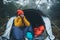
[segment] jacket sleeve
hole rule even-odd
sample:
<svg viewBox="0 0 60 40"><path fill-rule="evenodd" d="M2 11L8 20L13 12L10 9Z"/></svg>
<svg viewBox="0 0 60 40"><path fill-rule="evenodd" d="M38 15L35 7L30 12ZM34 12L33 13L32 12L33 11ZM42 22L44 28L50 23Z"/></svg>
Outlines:
<svg viewBox="0 0 60 40"><path fill-rule="evenodd" d="M30 26L30 23L26 18L25 16L24 19L23 18L25 26Z"/></svg>
<svg viewBox="0 0 60 40"><path fill-rule="evenodd" d="M17 26L18 27L22 25L22 19L17 17L14 19L14 26Z"/></svg>

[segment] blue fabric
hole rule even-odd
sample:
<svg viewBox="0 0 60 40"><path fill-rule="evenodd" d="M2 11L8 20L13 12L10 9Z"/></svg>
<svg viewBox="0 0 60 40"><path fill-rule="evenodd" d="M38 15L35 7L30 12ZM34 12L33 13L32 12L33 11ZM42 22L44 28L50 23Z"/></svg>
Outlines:
<svg viewBox="0 0 60 40"><path fill-rule="evenodd" d="M20 28L13 26L13 34L12 32L14 39L19 40L23 39L23 35L24 37L23 33L23 32L24 31L20 30Z"/></svg>
<svg viewBox="0 0 60 40"><path fill-rule="evenodd" d="M33 35L32 32L33 34L32 26L29 26L28 29L28 31L27 31L25 36L29 39L27 40L32 40L33 39Z"/></svg>
<svg viewBox="0 0 60 40"><path fill-rule="evenodd" d="M17 40L23 40L24 36L25 38L26 32L28 35L31 35L31 37L26 37L30 39L32 38L32 34L30 33L29 32L29 31L32 32L32 26L28 27L19 27L21 28L13 26L12 29L13 33L12 31L13 37ZM27 33L27 32L28 32L29 33Z"/></svg>

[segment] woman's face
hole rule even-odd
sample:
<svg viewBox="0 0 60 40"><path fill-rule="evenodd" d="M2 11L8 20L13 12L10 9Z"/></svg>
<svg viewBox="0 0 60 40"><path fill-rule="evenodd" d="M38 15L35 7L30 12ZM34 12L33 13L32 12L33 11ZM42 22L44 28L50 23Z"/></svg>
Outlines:
<svg viewBox="0 0 60 40"><path fill-rule="evenodd" d="M24 16L24 14L19 15L23 18Z"/></svg>

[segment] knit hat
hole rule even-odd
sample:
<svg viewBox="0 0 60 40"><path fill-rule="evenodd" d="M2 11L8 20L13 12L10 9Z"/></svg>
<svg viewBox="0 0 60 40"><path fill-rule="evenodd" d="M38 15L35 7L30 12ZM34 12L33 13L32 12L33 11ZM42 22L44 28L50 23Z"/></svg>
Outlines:
<svg viewBox="0 0 60 40"><path fill-rule="evenodd" d="M25 14L24 13L22 10L18 9L17 11L17 15Z"/></svg>

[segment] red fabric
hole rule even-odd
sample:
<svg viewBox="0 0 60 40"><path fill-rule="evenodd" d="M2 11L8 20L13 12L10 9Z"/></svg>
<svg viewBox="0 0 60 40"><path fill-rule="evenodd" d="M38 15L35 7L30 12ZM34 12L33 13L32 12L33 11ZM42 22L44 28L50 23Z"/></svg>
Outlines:
<svg viewBox="0 0 60 40"><path fill-rule="evenodd" d="M17 14L20 15L25 13L21 10L17 10Z"/></svg>
<svg viewBox="0 0 60 40"><path fill-rule="evenodd" d="M44 30L45 29L43 25L39 26L38 28L34 28L34 33L36 37L40 35L41 35Z"/></svg>

